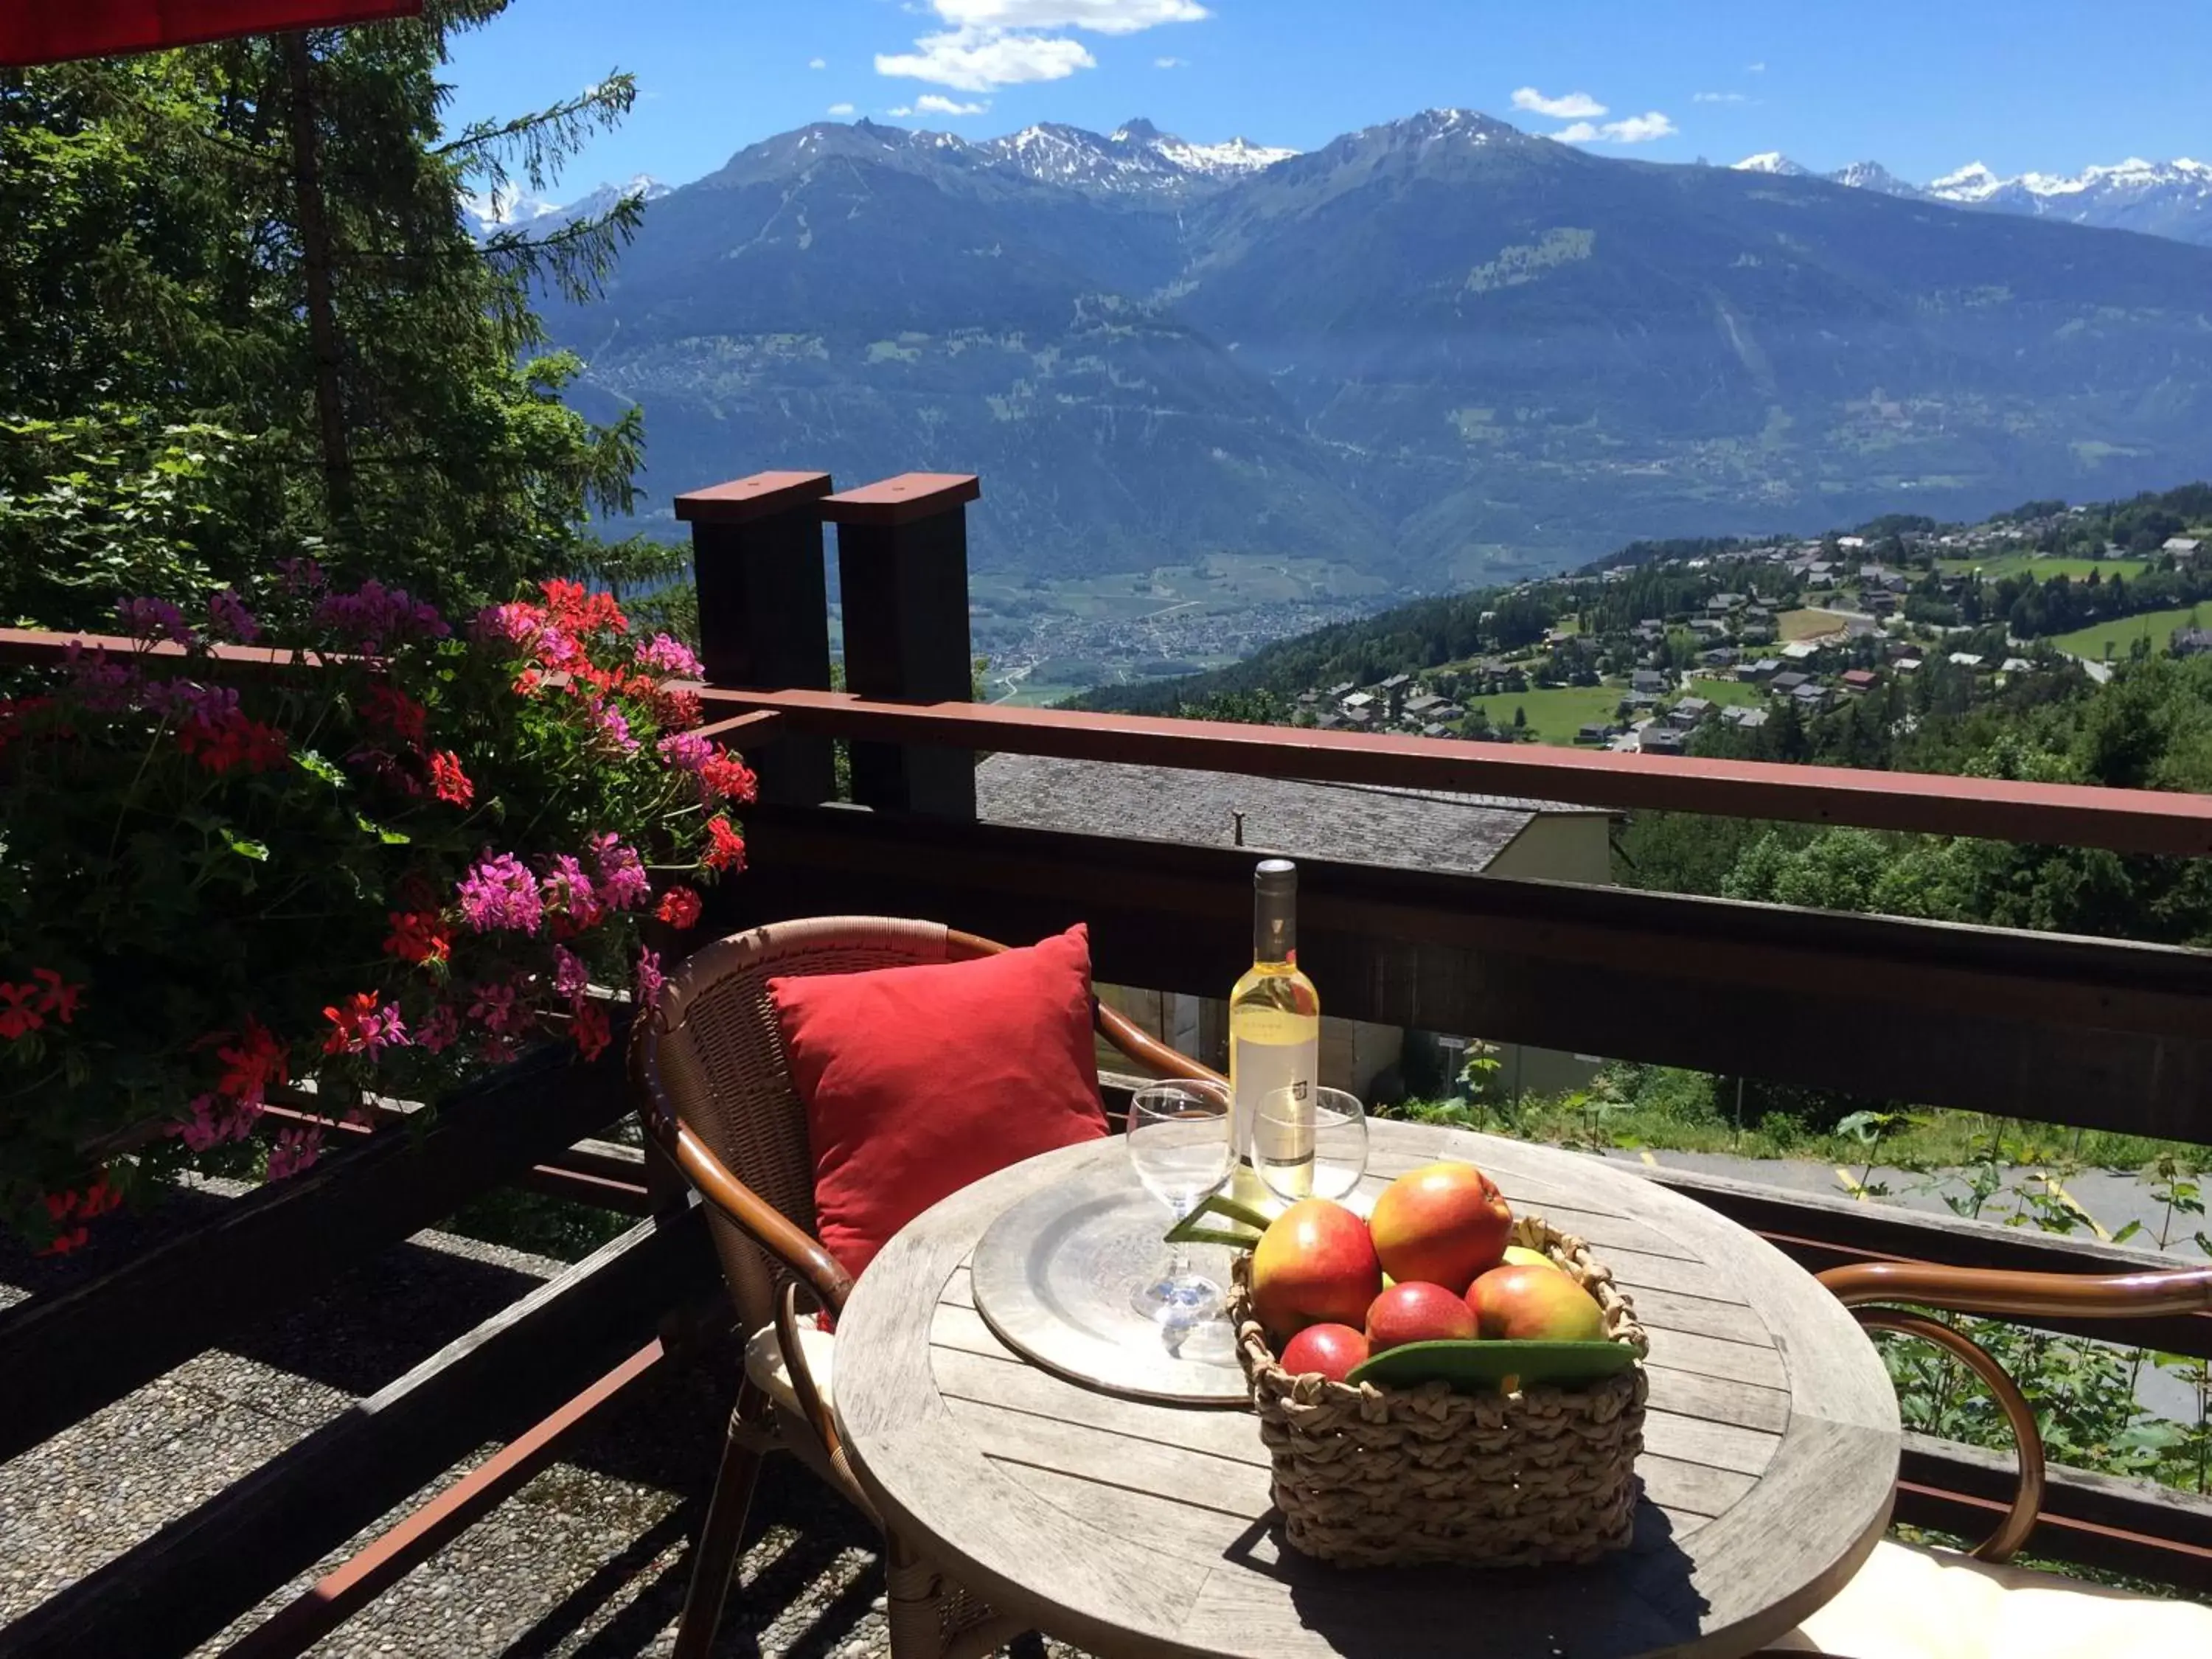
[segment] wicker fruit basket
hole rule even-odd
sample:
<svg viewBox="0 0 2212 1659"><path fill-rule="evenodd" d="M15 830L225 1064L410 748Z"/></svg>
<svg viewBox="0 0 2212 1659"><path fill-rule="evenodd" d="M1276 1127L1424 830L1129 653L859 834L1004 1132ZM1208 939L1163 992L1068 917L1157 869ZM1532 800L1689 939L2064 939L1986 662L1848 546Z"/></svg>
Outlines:
<svg viewBox="0 0 2212 1659"><path fill-rule="evenodd" d="M1540 1384L1508 1395L1461 1395L1441 1381L1406 1388L1347 1384L1285 1372L1250 1307L1249 1255L1237 1260L1229 1311L1273 1468L1273 1497L1291 1544L1307 1555L1348 1567L1443 1562L1494 1566L1589 1562L1629 1542L1636 1500L1633 1463L1641 1449L1647 1384L1642 1362L1605 1379L1572 1388ZM1531 1215L1516 1219L1511 1242L1544 1251L1599 1301L1608 1337L1644 1351L1649 1344L1628 1301L1582 1241Z"/></svg>

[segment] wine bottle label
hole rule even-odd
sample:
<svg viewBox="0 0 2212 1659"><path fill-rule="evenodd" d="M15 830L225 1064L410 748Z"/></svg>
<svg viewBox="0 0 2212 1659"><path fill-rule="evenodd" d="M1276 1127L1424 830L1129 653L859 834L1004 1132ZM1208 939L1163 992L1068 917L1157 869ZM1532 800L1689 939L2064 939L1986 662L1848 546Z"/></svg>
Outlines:
<svg viewBox="0 0 2212 1659"><path fill-rule="evenodd" d="M1231 1049L1234 1130L1239 1159L1249 1162L1252 1157L1253 1127L1261 1104L1273 1091L1291 1089L1297 1099L1310 1099L1316 1079L1318 1044L1312 1018L1267 1011L1259 1013L1240 1012L1232 1023Z"/></svg>

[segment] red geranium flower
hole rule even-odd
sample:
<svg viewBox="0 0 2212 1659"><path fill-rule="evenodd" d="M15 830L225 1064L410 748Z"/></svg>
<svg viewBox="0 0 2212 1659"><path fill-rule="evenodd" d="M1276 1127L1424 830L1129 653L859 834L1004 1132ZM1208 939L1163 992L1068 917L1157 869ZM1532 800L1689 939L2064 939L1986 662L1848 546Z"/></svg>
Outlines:
<svg viewBox="0 0 2212 1659"><path fill-rule="evenodd" d="M463 769L458 756L450 750L437 751L429 757L429 770L434 792L440 799L464 808L470 806L473 799L473 784Z"/></svg>
<svg viewBox="0 0 2212 1659"><path fill-rule="evenodd" d="M572 1018L570 1034L577 1047L581 1058L588 1061L598 1058L611 1042L611 1031L606 1014L597 1003L586 1002L577 1008Z"/></svg>
<svg viewBox="0 0 2212 1659"><path fill-rule="evenodd" d="M0 982L0 1039L14 1041L42 1028L45 1023L40 1010L40 987L32 983L18 984Z"/></svg>
<svg viewBox="0 0 2212 1659"><path fill-rule="evenodd" d="M382 945L384 951L415 966L450 959L451 929L434 911L388 912L392 931Z"/></svg>
<svg viewBox="0 0 2212 1659"><path fill-rule="evenodd" d="M419 744L426 733L427 710L422 704L389 684L380 682L372 685L365 696L362 713L365 721L385 730L409 744Z"/></svg>
<svg viewBox="0 0 2212 1659"><path fill-rule="evenodd" d="M719 871L728 869L742 870L744 866L745 848L744 840L725 817L718 815L708 821L706 826L711 843L702 860L708 868Z"/></svg>
<svg viewBox="0 0 2212 1659"><path fill-rule="evenodd" d="M719 745L699 773L702 784L709 794L750 805L757 799L757 780L756 775L742 760Z"/></svg>
<svg viewBox="0 0 2212 1659"><path fill-rule="evenodd" d="M611 593L589 592L581 582L556 579L541 584L548 614L557 627L572 634L586 634L603 629L626 634L629 623Z"/></svg>
<svg viewBox="0 0 2212 1659"><path fill-rule="evenodd" d="M71 1023L84 986L66 984L58 971L49 968L37 968L33 970L33 977L40 985L39 1012L55 1015L64 1025Z"/></svg>
<svg viewBox="0 0 2212 1659"><path fill-rule="evenodd" d="M700 895L692 888L680 885L670 889L663 896L654 914L659 920L680 930L686 930L697 924L703 906Z"/></svg>
<svg viewBox="0 0 2212 1659"><path fill-rule="evenodd" d="M289 1054L286 1046L256 1019L248 1015L243 1032L230 1041L229 1046L218 1046L216 1054L226 1069L217 1085L218 1091L236 1100L260 1102L270 1085L289 1081ZM217 1034L218 1042L231 1034Z"/></svg>
<svg viewBox="0 0 2212 1659"><path fill-rule="evenodd" d="M405 1046L408 1040L396 1006L380 1007L374 992L357 992L339 1006L326 1006L323 1012L334 1028L325 1036L324 1054L366 1053L373 1056L385 1046Z"/></svg>
<svg viewBox="0 0 2212 1659"><path fill-rule="evenodd" d="M271 726L251 720L234 709L212 720L196 717L178 728L178 744L185 753L195 756L205 769L220 775L242 765L251 771L262 772L283 765L289 757L289 743L283 732Z"/></svg>

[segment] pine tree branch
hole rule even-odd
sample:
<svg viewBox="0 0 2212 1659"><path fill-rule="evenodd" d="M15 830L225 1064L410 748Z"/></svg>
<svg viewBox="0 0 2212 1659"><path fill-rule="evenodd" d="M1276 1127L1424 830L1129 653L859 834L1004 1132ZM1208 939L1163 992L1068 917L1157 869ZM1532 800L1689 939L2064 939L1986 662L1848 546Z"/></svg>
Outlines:
<svg viewBox="0 0 2212 1659"><path fill-rule="evenodd" d="M577 154L596 132L613 129L633 106L635 95L635 77L617 70L582 94L540 111L502 122L473 124L453 139L428 151L431 155L454 162L464 173L488 177L495 190L507 185L509 161L520 171L533 191L543 190L561 163Z"/></svg>

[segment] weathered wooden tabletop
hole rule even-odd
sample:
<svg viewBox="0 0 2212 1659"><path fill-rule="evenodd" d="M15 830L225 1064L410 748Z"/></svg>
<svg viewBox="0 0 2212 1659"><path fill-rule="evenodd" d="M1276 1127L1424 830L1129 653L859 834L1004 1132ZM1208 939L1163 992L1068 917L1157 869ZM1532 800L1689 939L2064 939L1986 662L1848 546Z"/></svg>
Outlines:
<svg viewBox="0 0 2212 1659"><path fill-rule="evenodd" d="M852 1465L892 1528L998 1607L1100 1656L1358 1656L1395 1659L1443 1653L1573 1659L1655 1652L1745 1655L1789 1629L1846 1583L1881 1535L1889 1514L1901 1437L1893 1394L1873 1346L1839 1304L1767 1243L1697 1203L1596 1158L1460 1131L1376 1121L1372 1126L1371 1181L1443 1156L1479 1163L1516 1206L1585 1237L1630 1296L1650 1339L1650 1394L1637 1542L1589 1568L1342 1570L1303 1558L1283 1543L1270 1506L1268 1459L1249 1412L1146 1404L1110 1396L1038 1370L1006 1349L972 1308L965 1263L980 1234L1010 1203L1103 1160L1127 1158L1118 1136L1031 1159L955 1194L900 1233L864 1275L838 1326L834 1405Z"/></svg>

